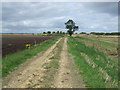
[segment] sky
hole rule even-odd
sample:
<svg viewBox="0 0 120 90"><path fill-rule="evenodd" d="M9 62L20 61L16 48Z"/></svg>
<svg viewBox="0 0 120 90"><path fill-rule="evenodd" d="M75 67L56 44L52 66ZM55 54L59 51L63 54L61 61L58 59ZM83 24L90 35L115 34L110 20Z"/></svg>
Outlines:
<svg viewBox="0 0 120 90"><path fill-rule="evenodd" d="M2 12L1 11L2 15L2 33L40 33L50 31L62 31L66 32L67 31L65 28L65 22L66 22L70 19L72 19L76 24L79 28L77 32L88 32L86 33L93 32L118 32L118 3L116 2L2 2Z"/></svg>

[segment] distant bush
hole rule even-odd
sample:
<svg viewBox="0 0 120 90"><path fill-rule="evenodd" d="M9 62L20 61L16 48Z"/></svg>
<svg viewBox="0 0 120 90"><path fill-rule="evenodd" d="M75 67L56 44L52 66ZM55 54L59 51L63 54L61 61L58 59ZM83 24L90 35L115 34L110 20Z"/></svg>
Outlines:
<svg viewBox="0 0 120 90"><path fill-rule="evenodd" d="M43 32L43 34L46 34L46 32Z"/></svg>
<svg viewBox="0 0 120 90"><path fill-rule="evenodd" d="M49 34L51 34L51 31L46 32Z"/></svg>
<svg viewBox="0 0 120 90"><path fill-rule="evenodd" d="M57 31L57 34L59 34L59 31Z"/></svg>
<svg viewBox="0 0 120 90"><path fill-rule="evenodd" d="M82 32L79 34L86 34L86 32Z"/></svg>
<svg viewBox="0 0 120 90"><path fill-rule="evenodd" d="M52 33L54 34L56 32L53 31Z"/></svg>

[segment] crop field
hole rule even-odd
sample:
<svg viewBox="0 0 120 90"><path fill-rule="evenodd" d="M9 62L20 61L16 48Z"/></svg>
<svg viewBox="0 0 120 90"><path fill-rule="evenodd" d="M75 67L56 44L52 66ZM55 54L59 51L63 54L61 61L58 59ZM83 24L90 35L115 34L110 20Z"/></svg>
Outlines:
<svg viewBox="0 0 120 90"><path fill-rule="evenodd" d="M118 55L118 49L120 41L119 43L119 41L120 37L118 36L104 36L106 35L102 36L88 35L84 36L79 37L78 41L79 40L80 40L84 42L87 46L95 48L98 50L103 52L113 57L116 57L117 59Z"/></svg>
<svg viewBox="0 0 120 90"><path fill-rule="evenodd" d="M9 54L11 54L22 50L26 49L26 44L31 44L31 46L33 46L37 44L39 44L47 40L49 40L55 37L49 36L40 36L26 35L2 35L2 55L3 57Z"/></svg>

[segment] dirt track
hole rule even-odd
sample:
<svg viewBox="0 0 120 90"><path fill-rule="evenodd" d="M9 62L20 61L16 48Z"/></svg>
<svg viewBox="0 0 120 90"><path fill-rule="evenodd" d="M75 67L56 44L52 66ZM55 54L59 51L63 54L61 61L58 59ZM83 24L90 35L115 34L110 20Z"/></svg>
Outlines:
<svg viewBox="0 0 120 90"><path fill-rule="evenodd" d="M60 59L60 66L59 71L57 76L56 81L55 83L56 87L61 88L84 88L85 86L83 84L81 76L78 74L78 71L76 67L75 66L74 61L73 63L73 58L67 51L67 38L65 38L63 45L63 46Z"/></svg>
<svg viewBox="0 0 120 90"><path fill-rule="evenodd" d="M86 86L83 83L82 77L78 74L78 71L73 61L73 57L67 52L67 38L61 38L51 47L46 51L41 53L29 60L18 68L18 69L14 71L9 75L5 78L3 80L3 88L46 88L50 87L55 88L83 88ZM58 55L57 58L57 59L59 63L59 67L55 69L51 68L52 67L46 68L43 66L50 64L56 55ZM61 46L63 48L61 48L57 46ZM52 71L56 70L56 72L52 72ZM51 80L46 80L49 79Z"/></svg>

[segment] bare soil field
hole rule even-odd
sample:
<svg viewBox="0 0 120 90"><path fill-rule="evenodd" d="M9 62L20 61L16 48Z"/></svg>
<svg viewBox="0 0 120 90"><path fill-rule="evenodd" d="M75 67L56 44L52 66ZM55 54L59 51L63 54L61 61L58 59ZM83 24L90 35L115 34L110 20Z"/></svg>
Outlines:
<svg viewBox="0 0 120 90"><path fill-rule="evenodd" d="M22 50L26 49L26 44L31 44L31 46L34 46L35 44L39 44L47 40L49 40L55 37L49 36L40 36L26 35L2 35L2 57L6 56L6 55L14 53Z"/></svg>

